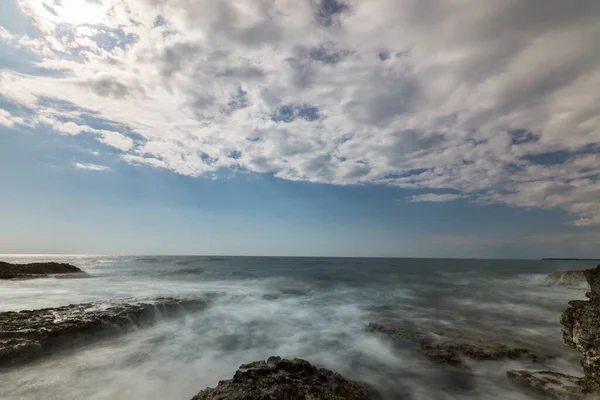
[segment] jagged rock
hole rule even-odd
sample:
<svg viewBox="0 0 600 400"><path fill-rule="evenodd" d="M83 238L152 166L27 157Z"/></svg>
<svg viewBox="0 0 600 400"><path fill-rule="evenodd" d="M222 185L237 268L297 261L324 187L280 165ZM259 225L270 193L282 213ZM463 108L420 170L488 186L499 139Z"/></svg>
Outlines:
<svg viewBox="0 0 600 400"><path fill-rule="evenodd" d="M258 361L240 366L232 379L220 381L215 388L207 388L198 393L192 400L290 400L365 400L371 398L366 387L359 383L347 380L340 375L330 370L315 367L307 361L299 359L290 360L277 357L271 357L266 361Z"/></svg>
<svg viewBox="0 0 600 400"><path fill-rule="evenodd" d="M122 303L107 307L97 303L75 304L61 307L0 313L0 366L14 365L35 359L65 347L71 346L83 340L127 331L137 327L151 325L160 319L182 315L183 311L199 310L207 305L205 300L180 300L172 298L161 298L149 303Z"/></svg>
<svg viewBox="0 0 600 400"><path fill-rule="evenodd" d="M592 394L586 394L580 384L581 378L556 372L548 371L531 372L522 370L507 371L508 378L514 383L544 398L562 400L577 400L587 398L592 399Z"/></svg>
<svg viewBox="0 0 600 400"><path fill-rule="evenodd" d="M600 265L595 269L590 269L583 271L585 277L591 289L586 295L589 299L588 301L577 300L569 302L570 307L563 312L560 322L563 326L563 341L569 346L581 352L583 356L581 362L584 372L584 377L576 377L555 372L544 371L540 372L516 371L508 371L507 375L513 381L538 393L547 398L566 399L600 399Z"/></svg>
<svg viewBox="0 0 600 400"><path fill-rule="evenodd" d="M0 279L31 278L42 277L55 274L68 274L79 273L84 274L84 271L75 266L65 263L49 262L22 264L16 264L0 261Z"/></svg>
<svg viewBox="0 0 600 400"><path fill-rule="evenodd" d="M484 361L509 359L514 360L524 360L536 362L549 357L538 355L528 349L508 346L504 344L494 343L484 343L473 340L469 340L462 338L453 338L435 339L436 335L408 326L386 326L372 323L366 327L366 331L385 335L397 343L411 343L415 345L415 350L435 362L455 367L468 368L468 360Z"/></svg>
<svg viewBox="0 0 600 400"><path fill-rule="evenodd" d="M566 271L557 271L550 274L545 278L545 282L548 284L563 286L578 287L582 286L586 283L586 279L583 270L570 270Z"/></svg>
<svg viewBox="0 0 600 400"><path fill-rule="evenodd" d="M589 297L589 301L579 300L569 302L570 307L563 312L561 319L561 323L563 326L563 340L569 346L581 352L583 356L581 362L585 376L590 382L600 386L600 264L597 268L584 271L585 276L590 286L591 290L585 295Z"/></svg>

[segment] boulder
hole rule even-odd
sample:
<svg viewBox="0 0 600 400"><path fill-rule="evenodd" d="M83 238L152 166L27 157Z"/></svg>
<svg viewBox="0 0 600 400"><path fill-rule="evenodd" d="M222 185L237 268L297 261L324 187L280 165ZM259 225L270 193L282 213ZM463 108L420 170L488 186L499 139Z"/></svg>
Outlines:
<svg viewBox="0 0 600 400"><path fill-rule="evenodd" d="M126 302L108 306L104 304L92 303L75 304L60 307L0 313L0 366L10 366L33 360L63 348L71 346L84 340L128 331L137 327L148 326L163 318L170 318L181 315L185 311L197 310L206 306L205 300L180 300L172 298L159 298L152 302Z"/></svg>
<svg viewBox="0 0 600 400"><path fill-rule="evenodd" d="M288 360L277 357L271 357L265 361L258 361L247 364L241 365L232 379L220 381L215 388L207 388L198 393L192 400L215 400L219 399L236 400L364 400L371 398L368 389L360 383L347 380L335 372L322 368L315 367L307 361L299 359Z"/></svg>
<svg viewBox="0 0 600 400"><path fill-rule="evenodd" d="M48 262L21 264L16 264L0 261L0 279L17 279L42 277L57 274L70 274L77 273L84 274L84 271L75 266L66 263Z"/></svg>
<svg viewBox="0 0 600 400"><path fill-rule="evenodd" d="M586 280L583 270L568 270L566 271L557 271L550 274L544 279L547 284L562 286L577 287L585 286Z"/></svg>

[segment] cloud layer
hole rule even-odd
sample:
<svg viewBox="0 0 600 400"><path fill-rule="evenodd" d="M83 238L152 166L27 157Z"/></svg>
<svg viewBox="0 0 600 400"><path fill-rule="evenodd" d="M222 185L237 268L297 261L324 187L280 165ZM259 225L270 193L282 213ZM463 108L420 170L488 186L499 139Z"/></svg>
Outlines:
<svg viewBox="0 0 600 400"><path fill-rule="evenodd" d="M407 201L447 201L461 199L482 203L501 203L522 207L561 208L572 214L574 225L600 224L600 24L600 1L520 0L502 2L390 0L365 1L313 0L224 1L182 0L20 0L13 11L30 22L26 29L17 29L1 20L0 38L14 63L1 59L0 85L4 100L14 108L0 111L0 125L39 125L63 134L90 134L119 153L123 160L194 176L209 175L222 168L272 174L283 179L338 184L383 184L421 191Z"/></svg>

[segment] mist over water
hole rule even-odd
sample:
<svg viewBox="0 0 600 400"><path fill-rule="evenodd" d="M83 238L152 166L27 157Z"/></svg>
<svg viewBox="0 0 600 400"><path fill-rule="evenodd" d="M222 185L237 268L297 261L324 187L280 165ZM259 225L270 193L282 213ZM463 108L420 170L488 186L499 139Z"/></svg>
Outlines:
<svg viewBox="0 0 600 400"><path fill-rule="evenodd" d="M592 268L594 263L508 260L209 257L145 257L55 256L42 259L73 263L90 274L88 279L49 278L0 282L0 311L40 308L93 301L113 302L125 299L147 300L162 296L211 299L208 308L115 338L92 343L25 366L0 371L0 399L75 399L188 400L200 390L231 377L239 365L274 355L302 358L352 379L370 383L387 399L528 399L505 378L506 369L556 370L580 375L579 356L562 343L559 319L569 300L584 299L585 288L567 288L544 285L544 277L554 270ZM372 322L387 324L411 324L427 330L454 332L491 341L513 342L556 355L555 359L538 365L515 362L474 362L472 376L435 364L414 352L410 347L398 348L382 337L365 332L365 326ZM2 260L14 262L41 261L38 257L0 256Z"/></svg>

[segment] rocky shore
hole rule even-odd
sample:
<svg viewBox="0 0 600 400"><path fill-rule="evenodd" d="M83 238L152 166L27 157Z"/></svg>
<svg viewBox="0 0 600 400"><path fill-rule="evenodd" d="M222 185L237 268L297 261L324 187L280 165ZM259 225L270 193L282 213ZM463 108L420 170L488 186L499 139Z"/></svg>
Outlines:
<svg viewBox="0 0 600 400"><path fill-rule="evenodd" d="M162 319L181 316L183 312L202 309L208 303L204 300L182 300L171 298L162 298L149 302L125 302L106 307L105 304L90 303L76 304L61 307L0 313L0 368L23 363L54 353L59 350L96 338L126 332L138 327L149 326Z"/></svg>
<svg viewBox="0 0 600 400"><path fill-rule="evenodd" d="M65 263L50 262L46 262L23 264L16 264L0 261L0 279L23 279L44 277L52 275L67 274L85 274L85 272L73 265Z"/></svg>
<svg viewBox="0 0 600 400"><path fill-rule="evenodd" d="M220 381L215 388L207 388L198 393L192 400L290 400L294 399L313 400L365 400L373 398L368 389L360 383L347 380L335 372L322 368L317 368L307 361L299 359L288 360L277 357L271 357L265 361L258 361L247 364L241 365L231 380Z"/></svg>
<svg viewBox="0 0 600 400"><path fill-rule="evenodd" d="M203 299L160 298L149 301L128 300L112 303L87 303L32 310L0 312L0 369L23 364L96 339L119 334L154 324L160 320L180 317L186 313L204 309L210 302L210 296ZM580 271L561 271L549 275L545 282L558 285L581 286L583 278L589 285L588 300L571 301L561 317L563 339L566 345L582 353L583 376L575 376L555 371L541 370L512 370L506 372L507 378L523 391L539 398L585 400L600 399L600 265L595 269ZM349 380L335 372L315 366L306 360L271 357L265 361L256 361L239 366L232 379L220 381L215 387L203 389L192 400L280 400L287 399L322 400L362 400L379 398L378 393L362 383ZM364 329L371 334L379 336L399 347L412 349L423 357L451 372L472 379L476 363L481 361L516 360L525 362L527 368L537 368L553 356L517 343L497 341L450 330L429 331L412 324L369 323ZM13 264L0 262L0 279L18 279L62 274L85 273L71 264L53 263Z"/></svg>
<svg viewBox="0 0 600 400"><path fill-rule="evenodd" d="M569 302L570 307L563 312L561 319L563 338L566 345L575 349L582 353L581 363L584 373L584 377L577 377L552 371L508 371L507 376L515 383L535 393L551 399L600 399L600 265L596 268L583 271L585 278L590 286L590 291L585 294L590 300L576 300Z"/></svg>

